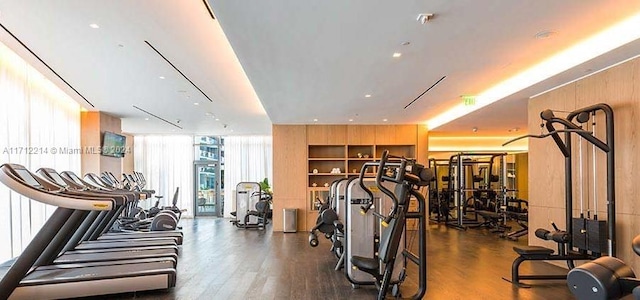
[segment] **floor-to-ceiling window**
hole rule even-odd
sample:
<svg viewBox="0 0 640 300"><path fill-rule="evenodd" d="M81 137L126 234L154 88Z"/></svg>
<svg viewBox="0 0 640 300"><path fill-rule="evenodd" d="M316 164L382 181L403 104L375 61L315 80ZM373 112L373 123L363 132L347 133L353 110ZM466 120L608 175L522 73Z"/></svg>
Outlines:
<svg viewBox="0 0 640 300"><path fill-rule="evenodd" d="M177 201L177 206L181 209L185 209L183 217L193 217L193 185L194 179L192 170L194 154L193 149L193 140L192 136L184 135L175 136L143 135L134 136L134 170L144 173L147 183L147 187L156 191L156 195L164 195L162 206L168 205L176 189L180 188ZM143 205L147 209L152 203L149 202Z"/></svg>
<svg viewBox="0 0 640 300"><path fill-rule="evenodd" d="M50 167L61 171L68 170L78 172L80 168L80 153L70 154L62 154L65 149L80 149L80 105L6 46L0 42L0 164L9 162L23 165L34 172L41 167ZM55 207L45 205L21 196L0 184L0 261L19 255L55 209Z"/></svg>
<svg viewBox="0 0 640 300"><path fill-rule="evenodd" d="M224 177L225 183L225 204L224 217L231 217L230 212L235 211L235 189L237 184L241 182L259 182L267 178L272 182L272 138L269 136L227 136L224 141L225 155L224 159L225 163Z"/></svg>

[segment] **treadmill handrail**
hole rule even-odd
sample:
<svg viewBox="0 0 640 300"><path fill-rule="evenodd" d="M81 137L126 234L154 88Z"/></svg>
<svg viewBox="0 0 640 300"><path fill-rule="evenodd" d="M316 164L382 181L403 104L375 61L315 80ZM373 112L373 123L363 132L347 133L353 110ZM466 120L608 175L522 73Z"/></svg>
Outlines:
<svg viewBox="0 0 640 300"><path fill-rule="evenodd" d="M81 197L62 194L58 192L51 192L36 188L28 184L23 180L14 174L11 170L13 167L9 164L4 164L0 166L0 181L14 191L30 199L47 204L70 209L104 211L112 210L115 206L115 200L107 198Z"/></svg>
<svg viewBox="0 0 640 300"><path fill-rule="evenodd" d="M75 187L81 188L86 191L89 191L100 194L113 195L125 195L130 203L139 197L133 192L126 190L112 190L95 186L92 182L87 181L81 178L71 171L64 171L59 174L66 182L72 182ZM78 179L79 183L74 180ZM81 183L82 185L78 184Z"/></svg>

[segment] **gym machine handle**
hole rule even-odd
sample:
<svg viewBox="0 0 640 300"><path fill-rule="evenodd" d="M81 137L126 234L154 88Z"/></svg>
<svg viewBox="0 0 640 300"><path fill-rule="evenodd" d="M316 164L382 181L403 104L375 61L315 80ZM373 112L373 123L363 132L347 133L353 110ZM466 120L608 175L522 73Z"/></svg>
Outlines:
<svg viewBox="0 0 640 300"><path fill-rule="evenodd" d="M393 203L390 213L385 217L381 224L386 227L393 218L393 217L397 212L398 204L398 200L394 193L390 191L382 185L382 182L389 181L390 177L384 176L389 157L390 157L388 150L384 150L379 164L379 168L377 173L375 182L377 187L385 194L390 197ZM406 160L402 159L399 169L396 173L403 173L406 165ZM397 178L405 174L396 174L396 178Z"/></svg>
<svg viewBox="0 0 640 300"><path fill-rule="evenodd" d="M365 163L364 163L361 169L359 179L359 184L360 186L367 194L370 200L370 201L367 205L363 206L360 207L360 213L364 215L368 212L368 211L373 205L374 196L372 192L364 183L365 174L368 168L377 166L380 164L373 162L367 162Z"/></svg>
<svg viewBox="0 0 640 300"><path fill-rule="evenodd" d="M563 231L557 231L551 232L547 230L540 228L535 231L535 236L541 239L545 240L549 240L562 244L566 243L570 240L570 236L567 232Z"/></svg>

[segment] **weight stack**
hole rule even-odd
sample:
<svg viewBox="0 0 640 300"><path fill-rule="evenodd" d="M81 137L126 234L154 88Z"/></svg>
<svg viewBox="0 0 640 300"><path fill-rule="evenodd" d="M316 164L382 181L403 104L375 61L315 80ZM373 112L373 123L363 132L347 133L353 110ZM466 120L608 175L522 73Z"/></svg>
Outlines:
<svg viewBox="0 0 640 300"><path fill-rule="evenodd" d="M572 229L571 236L573 247L577 248L581 250L587 250L587 237L586 218L572 218Z"/></svg>
<svg viewBox="0 0 640 300"><path fill-rule="evenodd" d="M608 253L608 234L607 221L603 220L586 220L587 234L587 250L596 253Z"/></svg>

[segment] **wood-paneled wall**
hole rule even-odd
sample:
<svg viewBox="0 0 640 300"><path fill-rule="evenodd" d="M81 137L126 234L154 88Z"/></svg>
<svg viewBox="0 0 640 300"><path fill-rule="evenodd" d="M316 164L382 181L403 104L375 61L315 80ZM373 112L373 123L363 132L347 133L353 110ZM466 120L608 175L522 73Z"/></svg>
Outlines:
<svg viewBox="0 0 640 300"><path fill-rule="evenodd" d="M640 141L640 123L637 118L640 117L640 59L637 58L551 91L530 100L528 110L529 123L528 128L530 133L539 133L540 129L539 113L546 108L568 111L598 103L607 103L613 108L615 123L616 194L617 242L618 257L630 264L636 270L640 270L640 258L634 254L631 248L631 240L640 233L640 202L636 199L640 193L640 186L636 174L640 173L640 152L638 148ZM529 226L533 229L529 233L530 244L555 248L555 245L536 238L533 233L536 228L548 228L550 220L556 222L559 227L564 228L564 159L551 139L531 139L529 145ZM598 193L598 214L602 219L606 218L605 208L606 176L604 154L598 153L597 189ZM574 213L578 214L578 176L574 175ZM589 167L584 169L584 181L585 194L594 187L586 185L586 179L593 175L593 170ZM597 118L598 126L596 132L597 136L604 137L604 118ZM591 147L587 146L583 153L591 153ZM578 175L576 165L573 173ZM579 147L573 147L575 152Z"/></svg>
<svg viewBox="0 0 640 300"><path fill-rule="evenodd" d="M274 196L273 231L283 231L283 208L298 208L297 222L298 230L303 231L307 230L307 224L315 222L316 212L308 213L307 192L307 179L308 175L307 164L307 157L308 145L416 145L417 160L426 165L428 154L428 133L426 127L422 125L273 125L273 186ZM315 218L309 221L308 218Z"/></svg>
<svg viewBox="0 0 640 300"><path fill-rule="evenodd" d="M102 112L81 112L81 146L84 150L81 157L81 172L84 174L91 172L98 174L105 171L111 171L117 176L122 173L122 159L113 157L103 156L96 151L102 144L102 134L106 131L113 132L119 134L121 133L121 119ZM89 151L85 149L95 149L95 151Z"/></svg>
<svg viewBox="0 0 640 300"><path fill-rule="evenodd" d="M347 141L347 125L307 125L307 145L345 145Z"/></svg>
<svg viewBox="0 0 640 300"><path fill-rule="evenodd" d="M117 134L121 134L121 122L120 118L115 117L105 113L100 112L100 132L101 136L107 131L112 132ZM100 155L100 172L110 171L117 176L121 176L119 175L122 174L122 158L113 157Z"/></svg>
<svg viewBox="0 0 640 300"><path fill-rule="evenodd" d="M519 153L515 155L516 173L516 187L518 191L518 198L527 200L529 199L528 176L528 153Z"/></svg>
<svg viewBox="0 0 640 300"><path fill-rule="evenodd" d="M273 219L273 231L283 231L283 208L294 208L298 209L297 218L298 231L304 231L306 226L306 204L307 168L306 164L307 160L307 126L303 125L273 125L272 129L273 147Z"/></svg>

